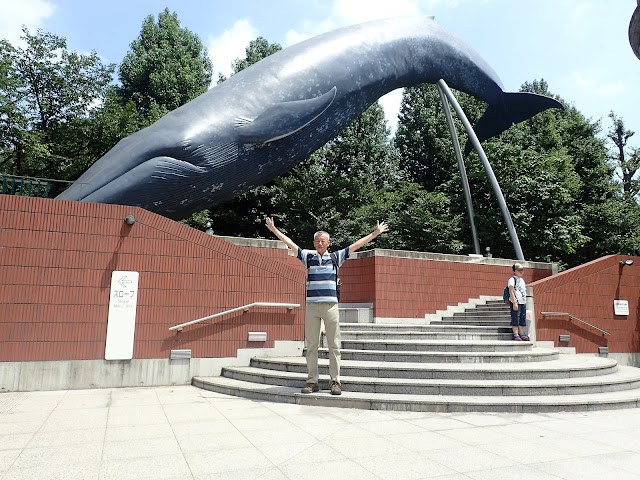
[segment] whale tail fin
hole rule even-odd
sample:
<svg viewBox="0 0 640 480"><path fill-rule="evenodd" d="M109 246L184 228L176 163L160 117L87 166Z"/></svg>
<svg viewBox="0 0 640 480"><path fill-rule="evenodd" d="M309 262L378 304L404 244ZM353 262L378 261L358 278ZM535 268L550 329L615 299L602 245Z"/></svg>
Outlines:
<svg viewBox="0 0 640 480"><path fill-rule="evenodd" d="M490 105L474 127L474 130L480 142L498 135L515 124L531 118L537 114L548 109L553 108L564 109L563 105L555 99L534 93L522 92L504 94L504 103L501 105ZM472 148L471 142L467 141L464 152L468 154Z"/></svg>

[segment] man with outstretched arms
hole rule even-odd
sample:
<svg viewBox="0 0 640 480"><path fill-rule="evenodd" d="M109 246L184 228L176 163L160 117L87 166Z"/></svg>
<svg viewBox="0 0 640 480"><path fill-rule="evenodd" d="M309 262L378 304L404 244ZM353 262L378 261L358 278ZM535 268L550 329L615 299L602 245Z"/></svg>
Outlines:
<svg viewBox="0 0 640 480"><path fill-rule="evenodd" d="M301 392L307 394L319 391L318 352L320 337L321 321L324 321L329 351L330 392L334 395L342 394L340 379L340 353L341 343L337 291L337 269L356 251L382 233L388 231L388 225L384 222L379 222L372 233L358 240L351 245L335 253L329 253L327 248L331 245L329 233L320 230L314 234L313 244L316 250L303 250L288 237L278 230L271 217L266 217L266 227L291 249L307 268L307 283L305 325L306 357L308 376L306 385Z"/></svg>

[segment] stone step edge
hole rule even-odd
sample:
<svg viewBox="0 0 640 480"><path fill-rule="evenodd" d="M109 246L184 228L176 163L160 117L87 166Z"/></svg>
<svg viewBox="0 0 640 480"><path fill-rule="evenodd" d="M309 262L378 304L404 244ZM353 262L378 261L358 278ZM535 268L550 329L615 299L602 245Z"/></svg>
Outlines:
<svg viewBox="0 0 640 480"><path fill-rule="evenodd" d="M553 372L596 372L620 367L614 359L601 359L597 356L588 358L599 361L595 363L584 363L578 364L556 360L548 362L533 362L529 364L522 362L511 362L490 364L484 363L472 364L420 363L398 362L373 362L353 360L341 360L341 368L384 370L394 371L399 370L408 370L432 372L456 372L487 373L511 373L530 372L534 373ZM306 361L304 357L256 357L251 360L267 364L289 365L306 368ZM320 358L318 362L320 367L328 367L329 360Z"/></svg>
<svg viewBox="0 0 640 480"><path fill-rule="evenodd" d="M505 379L495 380L473 379L426 379L383 377L341 376L341 382L347 385L358 385L363 384L379 386L409 386L474 388L478 389L487 388L512 388L527 389L556 388L610 386L634 383L640 387L640 369L636 372L629 369L623 369L606 375L549 379ZM297 381L300 387L304 387L307 377L306 373L301 372L281 371L270 370L257 367L244 367L237 366L223 368L223 372L227 372L285 381ZM328 385L329 377L321 374L319 383Z"/></svg>
<svg viewBox="0 0 640 480"><path fill-rule="evenodd" d="M481 330L485 330L497 328L511 328L507 321L507 324L503 326L493 326L471 325L452 325L436 323L437 324L380 324L372 323L368 324L358 323L340 323L341 329L360 328L385 331L397 328L416 328L416 331L427 330L434 328L442 328L444 327L451 330L461 329Z"/></svg>
<svg viewBox="0 0 640 480"><path fill-rule="evenodd" d="M543 396L469 396L413 395L346 392L339 396L330 395L328 391L311 394L302 394L298 388L257 384L220 377L195 377L191 380L193 386L214 392L257 400L313 406L317 406L364 409L368 410L446 412L495 412L528 413L604 410L614 408L637 408L640 404L640 389L594 394Z"/></svg>
<svg viewBox="0 0 640 480"><path fill-rule="evenodd" d="M417 332L413 331L405 332L390 332L360 331L342 330L341 334L343 341L347 335L360 336L367 335L386 336L391 340L401 340L406 337L416 336L418 341L422 337L428 339L439 335L452 337L477 336L479 341L484 337L491 340L500 341L511 341L512 332L445 332ZM475 339L453 338L451 340L473 340ZM391 336L398 336L402 338L394 338ZM371 340L377 340L380 338L371 338ZM434 340L447 340L446 338ZM357 338L350 338L351 341ZM510 337L506 338L501 339L501 337Z"/></svg>
<svg viewBox="0 0 640 480"><path fill-rule="evenodd" d="M519 356L544 356L559 355L558 351L554 349L548 349L534 348L530 350L506 351L480 351L476 352L472 351L433 351L377 350L368 350L341 348L341 353L373 355L401 355L424 356L430 355L435 356L449 356L472 357L490 357L494 356L498 357ZM322 347L318 349L319 353L328 354L328 348Z"/></svg>

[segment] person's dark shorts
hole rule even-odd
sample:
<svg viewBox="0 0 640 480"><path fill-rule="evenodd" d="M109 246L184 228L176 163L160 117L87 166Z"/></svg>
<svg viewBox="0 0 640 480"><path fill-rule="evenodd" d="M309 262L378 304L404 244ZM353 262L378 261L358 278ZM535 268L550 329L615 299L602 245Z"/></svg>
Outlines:
<svg viewBox="0 0 640 480"><path fill-rule="evenodd" d="M517 311L513 309L513 306L511 302L509 302L510 306L511 321L510 326L517 326L526 327L526 304L519 304Z"/></svg>

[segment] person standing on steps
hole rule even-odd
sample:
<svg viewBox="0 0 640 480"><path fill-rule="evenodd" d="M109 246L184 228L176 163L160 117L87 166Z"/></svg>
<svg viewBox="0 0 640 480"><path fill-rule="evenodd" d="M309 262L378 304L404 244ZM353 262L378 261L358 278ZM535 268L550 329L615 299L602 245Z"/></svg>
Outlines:
<svg viewBox="0 0 640 480"><path fill-rule="evenodd" d="M327 252L331 243L329 233L320 230L314 234L313 244L316 250L303 250L288 237L279 231L271 217L267 217L265 223L267 228L293 252L300 259L307 269L307 282L305 324L306 358L308 374L306 385L300 392L307 394L319 391L318 352L320 337L321 321L324 321L329 351L329 359L330 391L332 395L340 395L342 391L340 380L341 341L337 293L337 269L356 251L389 229L385 222L378 222L373 232L334 254Z"/></svg>
<svg viewBox="0 0 640 480"><path fill-rule="evenodd" d="M508 281L510 310L511 318L511 324L513 336L513 340L520 341L529 341L529 337L525 334L526 320L526 284L523 278L524 266L519 263L515 263L512 267L514 274Z"/></svg>

